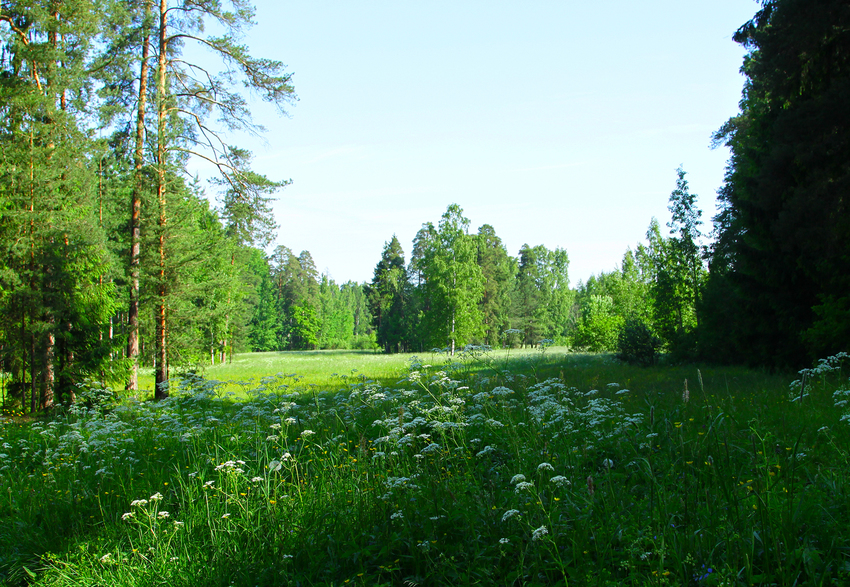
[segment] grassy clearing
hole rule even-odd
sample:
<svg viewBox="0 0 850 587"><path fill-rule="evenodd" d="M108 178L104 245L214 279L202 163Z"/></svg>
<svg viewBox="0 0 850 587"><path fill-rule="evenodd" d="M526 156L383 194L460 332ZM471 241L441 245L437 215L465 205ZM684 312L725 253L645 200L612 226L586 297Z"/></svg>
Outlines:
<svg viewBox="0 0 850 587"><path fill-rule="evenodd" d="M446 365L441 358L410 364L402 382L397 360L375 363L377 375L334 380L330 390L275 374L240 387L247 398L232 402L220 384L198 378L185 378L168 401L101 403L42 422L23 423L7 417L0 429L0 579L10 585L492 585L844 585L850 580L848 426L835 406L834 390L847 382L840 372L812 374L795 402L789 400L790 377L746 370L687 367L634 369L602 356L573 356L548 352L466 356Z"/></svg>
<svg viewBox="0 0 850 587"><path fill-rule="evenodd" d="M393 385L405 375L412 358L421 358L435 364L444 363L445 357L439 353L417 353L388 355L364 350L317 350L313 351L297 351L236 354L229 362L199 368L196 372L208 380L220 380L226 384L220 390L242 397L247 390L256 386L261 378L278 374L291 376L286 384L296 390L309 389L315 387L325 390L346 389L350 383L369 379L378 381L385 385ZM514 349L490 352L487 362L497 362L502 369L506 366L523 371L540 364L552 365L566 358L569 349L562 347L549 347L543 352L537 349ZM147 372L140 373L140 387L143 397L153 397L154 376L153 371ZM467 364L476 357L462 356L458 360ZM474 360L476 368L482 368L482 364Z"/></svg>

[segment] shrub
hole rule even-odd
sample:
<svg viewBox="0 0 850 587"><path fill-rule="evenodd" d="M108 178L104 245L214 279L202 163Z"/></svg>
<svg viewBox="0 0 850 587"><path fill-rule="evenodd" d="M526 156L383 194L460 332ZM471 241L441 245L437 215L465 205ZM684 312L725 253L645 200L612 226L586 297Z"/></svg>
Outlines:
<svg viewBox="0 0 850 587"><path fill-rule="evenodd" d="M628 319L619 331L617 343L618 358L630 364L651 365L655 363L658 351L661 346L662 342L641 319Z"/></svg>

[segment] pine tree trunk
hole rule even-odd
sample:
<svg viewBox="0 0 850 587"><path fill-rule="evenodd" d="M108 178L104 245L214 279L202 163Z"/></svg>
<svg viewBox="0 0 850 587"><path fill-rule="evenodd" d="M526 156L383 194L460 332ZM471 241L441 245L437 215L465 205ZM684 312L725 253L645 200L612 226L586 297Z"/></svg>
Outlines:
<svg viewBox="0 0 850 587"><path fill-rule="evenodd" d="M156 399L164 399L168 394L164 384L168 379L167 347L166 282L166 265L165 232L167 223L165 189L166 175L165 171L166 147L165 127L166 109L165 92L166 88L167 28L167 0L160 0L158 61L157 72L157 140L157 193L159 208L159 271L157 325L156 329L157 339L157 351L156 386L155 395Z"/></svg>
<svg viewBox="0 0 850 587"><path fill-rule="evenodd" d="M34 414L36 412L38 404L38 388L36 382L37 380L35 366L35 349L36 345L35 338L35 334L31 332L30 337L30 412ZM33 324L32 315L31 317L30 323Z"/></svg>
<svg viewBox="0 0 850 587"><path fill-rule="evenodd" d="M145 113L147 102L147 83L149 68L150 37L148 32L147 21L150 16L150 4L145 1L145 20L142 44L142 56L139 88L134 155L135 178L133 191L131 197L131 212L129 229L130 235L129 294L127 357L131 360L131 370L126 389L133 391L138 391L139 321L140 238L140 223L142 180L142 172L144 160Z"/></svg>

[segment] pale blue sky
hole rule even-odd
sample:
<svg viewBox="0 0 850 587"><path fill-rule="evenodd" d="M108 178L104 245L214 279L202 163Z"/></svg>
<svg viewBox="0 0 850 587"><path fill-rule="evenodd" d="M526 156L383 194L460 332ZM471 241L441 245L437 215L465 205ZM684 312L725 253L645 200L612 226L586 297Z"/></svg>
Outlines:
<svg viewBox="0 0 850 587"><path fill-rule="evenodd" d="M754 0L463 1L409 1L257 0L257 22L247 40L255 55L282 60L293 73L299 100L286 119L276 116L271 108L257 106L255 117L268 127L267 144L238 140L255 152L257 170L276 179L292 178L293 184L280 193L275 209L280 229L278 244L311 252L318 267L338 281L370 281L385 242L395 233L409 256L412 239L424 221L437 222L449 203L459 203L474 230L491 223L513 256L524 243L568 250L572 284L618 264L627 248L642 240L652 217L668 222L667 198L675 186L675 169L682 163L709 227L728 152L709 149L710 134L736 113L744 78L739 73L743 52L730 36L760 8Z"/></svg>

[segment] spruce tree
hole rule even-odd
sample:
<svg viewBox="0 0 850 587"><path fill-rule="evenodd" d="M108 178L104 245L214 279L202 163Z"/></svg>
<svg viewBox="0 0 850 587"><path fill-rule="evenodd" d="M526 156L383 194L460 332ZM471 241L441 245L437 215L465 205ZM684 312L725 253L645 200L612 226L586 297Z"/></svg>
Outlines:
<svg viewBox="0 0 850 587"><path fill-rule="evenodd" d="M748 50L742 69L746 79L740 114L730 119L715 135L716 142L726 144L732 151L723 188L719 193L722 209L715 218L716 242L713 250L711 296L716 300L722 293L726 303L706 305L717 341L720 329L729 328L726 345L738 357L754 363L798 366L814 358L845 350L850 339L850 222L846 199L850 184L850 39L846 33L850 20L846 2L835 0L764 0L758 15L739 29L733 38Z"/></svg>

